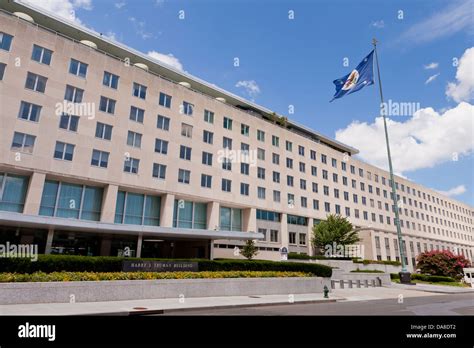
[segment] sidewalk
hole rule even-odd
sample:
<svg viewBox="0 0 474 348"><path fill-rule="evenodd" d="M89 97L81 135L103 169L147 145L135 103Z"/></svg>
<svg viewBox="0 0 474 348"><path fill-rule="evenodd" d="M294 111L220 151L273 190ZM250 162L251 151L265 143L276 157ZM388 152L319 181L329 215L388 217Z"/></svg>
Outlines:
<svg viewBox="0 0 474 348"><path fill-rule="evenodd" d="M419 283L415 285L408 285L396 283L392 283L392 288L403 289L408 289L417 291L421 291L434 293L447 294L453 294L470 293L474 294L474 288L462 287L447 286L441 285L423 284Z"/></svg>
<svg viewBox="0 0 474 348"><path fill-rule="evenodd" d="M308 294L282 295L236 296L220 297L192 298L154 299L120 301L77 303L26 304L8 305L0 305L0 315L121 315L160 314L167 312L194 309L209 309L239 307L275 305L298 303L296 304L311 303L382 300L383 299L397 299L401 294L405 297L418 297L443 295L439 293L415 290L413 285L406 289L397 287L359 288L345 289L334 289L329 295L329 299L324 299L322 293Z"/></svg>

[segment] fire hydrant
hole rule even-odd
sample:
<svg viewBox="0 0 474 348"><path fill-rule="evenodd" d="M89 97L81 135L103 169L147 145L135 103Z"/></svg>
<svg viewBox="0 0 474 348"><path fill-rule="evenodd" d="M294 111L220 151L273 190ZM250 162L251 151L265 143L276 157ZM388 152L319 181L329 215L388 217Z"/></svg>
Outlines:
<svg viewBox="0 0 474 348"><path fill-rule="evenodd" d="M328 294L329 292L329 290L327 286L325 284L324 289L324 298L329 298Z"/></svg>

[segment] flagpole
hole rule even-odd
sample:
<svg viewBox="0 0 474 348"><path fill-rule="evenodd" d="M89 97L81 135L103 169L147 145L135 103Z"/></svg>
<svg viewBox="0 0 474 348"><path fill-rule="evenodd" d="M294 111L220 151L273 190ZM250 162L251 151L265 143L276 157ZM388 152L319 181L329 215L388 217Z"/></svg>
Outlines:
<svg viewBox="0 0 474 348"><path fill-rule="evenodd" d="M377 41L375 38L371 41L374 47L378 79L379 90L381 102L380 106L383 119L387 151L389 166L391 185L392 194L393 198L393 204L395 212L395 223L397 231L398 240L401 260L402 268L400 276L400 282L405 283L410 283L410 274L407 270L407 266L405 260L405 252L403 247L403 243L399 215L399 211L397 199L396 188L394 177L391 155L386 119L384 107L384 100L383 96L380 72L379 66L379 62L377 52Z"/></svg>

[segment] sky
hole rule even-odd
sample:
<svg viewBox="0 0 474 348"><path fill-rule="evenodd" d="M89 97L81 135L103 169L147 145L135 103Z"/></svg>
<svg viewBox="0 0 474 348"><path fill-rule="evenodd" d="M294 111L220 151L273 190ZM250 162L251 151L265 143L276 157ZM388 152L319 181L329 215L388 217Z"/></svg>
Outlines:
<svg viewBox="0 0 474 348"><path fill-rule="evenodd" d="M329 104L335 89L332 81L351 72L372 49L372 38L376 37L384 97L389 107L388 124L395 172L408 179L446 194L474 207L474 47L474 1L405 0L389 1L362 0L356 1L340 0L97 0L23 0L45 8L184 71L236 94L360 150L359 158L387 170L387 160L377 83ZM401 106L408 106L400 113Z"/></svg>

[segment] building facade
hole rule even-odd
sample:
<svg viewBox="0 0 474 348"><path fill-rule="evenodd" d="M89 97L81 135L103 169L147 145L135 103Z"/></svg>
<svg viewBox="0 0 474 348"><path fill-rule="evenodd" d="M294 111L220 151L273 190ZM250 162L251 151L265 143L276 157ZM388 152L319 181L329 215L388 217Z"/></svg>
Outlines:
<svg viewBox="0 0 474 348"><path fill-rule="evenodd" d="M241 257L234 251L248 239L256 239L260 258L279 260L282 246L293 252L312 254L311 228L330 213L345 216L360 230L366 259L400 260L388 172L353 158L357 150L295 123L278 117L271 111L185 73L166 66L132 49L28 5L2 2L0 21L0 243L37 243L43 253L69 253L89 255L124 255L147 257ZM417 254L427 250L448 249L474 259L474 208L400 177L396 177L400 217L408 265L411 270Z"/></svg>

